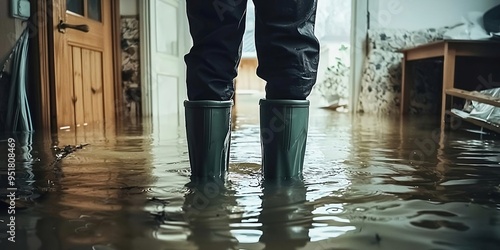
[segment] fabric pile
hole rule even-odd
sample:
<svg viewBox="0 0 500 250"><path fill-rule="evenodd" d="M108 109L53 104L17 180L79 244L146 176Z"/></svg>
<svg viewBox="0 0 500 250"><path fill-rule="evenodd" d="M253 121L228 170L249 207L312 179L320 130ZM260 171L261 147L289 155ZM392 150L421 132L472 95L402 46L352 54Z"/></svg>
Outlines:
<svg viewBox="0 0 500 250"><path fill-rule="evenodd" d="M463 118L470 118L482 121L483 122L489 123L493 125L500 126L500 108L487 104L475 101L467 100L462 112L456 110L452 110L455 114L459 115ZM500 100L500 88L494 88L476 92L485 95L490 96L496 99L496 100Z"/></svg>

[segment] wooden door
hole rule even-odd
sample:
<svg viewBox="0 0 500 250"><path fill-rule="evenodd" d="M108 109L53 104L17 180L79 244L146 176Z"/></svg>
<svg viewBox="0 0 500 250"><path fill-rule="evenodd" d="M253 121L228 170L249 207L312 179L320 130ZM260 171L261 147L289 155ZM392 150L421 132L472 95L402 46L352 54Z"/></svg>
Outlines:
<svg viewBox="0 0 500 250"><path fill-rule="evenodd" d="M55 105L57 128L73 130L78 127L92 126L96 127L111 126L115 125L115 104L112 49L112 14L109 0L52 0L53 5L54 41L53 57L55 85L53 100Z"/></svg>

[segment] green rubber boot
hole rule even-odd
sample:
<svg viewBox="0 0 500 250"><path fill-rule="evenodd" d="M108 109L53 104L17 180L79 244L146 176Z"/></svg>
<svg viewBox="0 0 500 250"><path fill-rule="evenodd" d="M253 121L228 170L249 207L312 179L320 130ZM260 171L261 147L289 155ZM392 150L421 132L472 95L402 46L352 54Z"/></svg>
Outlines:
<svg viewBox="0 0 500 250"><path fill-rule="evenodd" d="M191 180L208 180L224 178L229 164L229 152L231 129L231 110L233 103L232 101L184 101L185 108L186 130L191 171Z"/></svg>
<svg viewBox="0 0 500 250"><path fill-rule="evenodd" d="M262 154L262 167L265 180L274 179L301 179L305 154L307 137L309 112L309 100L270 100L262 99L260 102L260 130Z"/></svg>

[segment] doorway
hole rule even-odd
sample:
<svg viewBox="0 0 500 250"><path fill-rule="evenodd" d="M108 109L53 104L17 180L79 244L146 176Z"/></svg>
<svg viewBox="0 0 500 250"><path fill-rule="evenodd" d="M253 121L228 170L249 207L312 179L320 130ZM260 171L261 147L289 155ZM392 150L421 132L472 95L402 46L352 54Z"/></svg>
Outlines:
<svg viewBox="0 0 500 250"><path fill-rule="evenodd" d="M340 0L318 0L315 33L321 45L319 66L316 84L310 97L311 106L318 107L342 108L352 110L357 97L355 88L360 77L354 77L359 73L354 71L360 66L355 63L363 60L362 49L363 47L359 41L363 37L354 37L353 34L363 34L365 28L362 22L355 22L358 14L360 19L365 11L359 8L366 6L360 3L367 0L354 0L350 1ZM247 11L246 30L243 40L243 56L239 68L238 76L236 80L236 93L241 101L250 100L255 103L255 99L263 98L265 95L264 90L265 82L256 75L256 70L258 63L254 41L255 13L253 1L248 1Z"/></svg>
<svg viewBox="0 0 500 250"><path fill-rule="evenodd" d="M170 131L164 127L178 127L182 122L183 111L182 101L186 99L185 78L185 66L183 57L188 51L191 44L185 12L185 2L176 0L152 0L148 1L138 1L139 7L141 42L141 75L142 113L147 122L151 122L154 131ZM338 83L337 89L342 89L343 104L351 111L355 111L361 73L361 67L364 57L364 39L366 35L367 23L367 0L353 0L349 1L341 0L319 0L318 5L317 35L322 45L322 56L323 60L318 77L318 85L325 81L327 69L338 65L338 58L342 59L343 69L342 82ZM253 47L247 43L253 40L252 24L247 24L249 31L245 36L243 58L238 78L236 80L236 93L246 94L251 93L257 93L262 97L263 82L254 76L257 63L252 61L245 64L245 60L255 58L255 54L246 50ZM248 1L250 6L247 17L251 17L252 7L252 1ZM342 27L336 30L332 27ZM331 79L340 79L335 76ZM325 93L333 95L337 93Z"/></svg>

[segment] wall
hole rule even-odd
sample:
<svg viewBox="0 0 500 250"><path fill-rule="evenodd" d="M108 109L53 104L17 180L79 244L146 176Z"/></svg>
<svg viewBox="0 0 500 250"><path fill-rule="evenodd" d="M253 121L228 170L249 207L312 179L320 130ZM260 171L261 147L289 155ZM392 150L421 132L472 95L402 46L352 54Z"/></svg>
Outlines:
<svg viewBox="0 0 500 250"><path fill-rule="evenodd" d="M138 1L136 0L120 0L120 14L123 15L136 15L139 13L138 10Z"/></svg>
<svg viewBox="0 0 500 250"><path fill-rule="evenodd" d="M414 30L434 27L451 26L461 22L461 18L469 11L477 11L484 12L496 5L500 4L500 0L421 0L417 1L413 0L369 0L370 20L371 28L400 28L410 30Z"/></svg>
<svg viewBox="0 0 500 250"><path fill-rule="evenodd" d="M23 30L23 26L20 20L9 17L10 12L9 7L9 1L4 0L0 0L0 71L3 70L3 63L6 58L9 54ZM3 79L0 79L0 131L3 131L6 123L7 106L8 98L8 91L10 84L7 77L3 77ZM9 72L11 68L6 68L6 71Z"/></svg>
<svg viewBox="0 0 500 250"><path fill-rule="evenodd" d="M120 0L121 30L122 65L122 81L124 113L125 117L130 118L138 118L141 114L141 107L140 56L139 24L138 5L137 0Z"/></svg>
<svg viewBox="0 0 500 250"><path fill-rule="evenodd" d="M21 35L23 28L20 20L9 17L10 8L9 1L5 0L1 0L0 3L0 29L1 33L0 44L0 60L4 61L3 60L7 55L14 45L19 36ZM4 67L1 64L0 67Z"/></svg>
<svg viewBox="0 0 500 250"><path fill-rule="evenodd" d="M373 40L377 41L378 46L370 45L364 62L359 95L359 101L356 110L368 113L387 114L399 114L401 79L401 54L394 51L401 48L414 46L424 43L442 39L445 29L438 29L447 26L453 26L462 22L463 17L468 13L474 11L484 12L499 4L500 0L418 0L370 0L366 3L370 14L369 22ZM411 93L410 104L410 113L417 114L430 114L439 113L441 104L442 66L441 61L420 62L412 67L414 87ZM392 45L387 48L381 48L380 43ZM383 31L376 31L381 28L388 29ZM405 32L396 30L401 28Z"/></svg>
<svg viewBox="0 0 500 250"><path fill-rule="evenodd" d="M316 17L315 34L319 41L324 44L329 43L349 43L351 30L350 23L351 25L351 10L352 6L351 1L341 0L318 0L317 12Z"/></svg>
<svg viewBox="0 0 500 250"><path fill-rule="evenodd" d="M351 1L341 0L318 0L318 5L315 30L315 34L321 44L319 65L316 84L309 99L311 102L311 106L329 107L333 108L338 106L339 98L343 100L339 101L344 103L344 98L355 98L344 91L349 87L349 82L345 81L344 77L334 76L331 73L338 69L338 62L337 58L341 58L340 62L350 68L350 60L349 56L351 33L351 25L352 5ZM341 46L345 46L349 49L343 53L339 50ZM335 84L331 81L336 78Z"/></svg>

